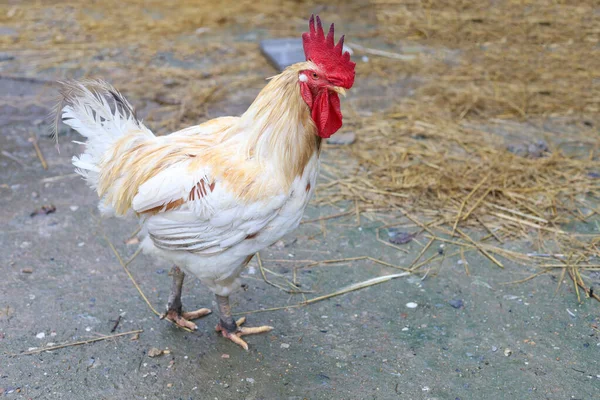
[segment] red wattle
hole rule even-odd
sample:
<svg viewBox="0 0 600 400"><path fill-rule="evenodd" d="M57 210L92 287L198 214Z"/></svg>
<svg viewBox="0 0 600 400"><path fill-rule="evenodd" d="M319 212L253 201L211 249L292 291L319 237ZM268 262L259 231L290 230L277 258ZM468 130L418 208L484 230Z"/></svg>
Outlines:
<svg viewBox="0 0 600 400"><path fill-rule="evenodd" d="M313 105L313 96L311 91L309 87L306 83L302 82L300 84L300 89L301 95L304 100L308 106L308 107L312 109Z"/></svg>
<svg viewBox="0 0 600 400"><path fill-rule="evenodd" d="M342 125L342 116L339 97L337 93L332 93L328 90L321 90L314 100L312 110L312 117L317 127L319 136L323 138L328 138L334 134Z"/></svg>

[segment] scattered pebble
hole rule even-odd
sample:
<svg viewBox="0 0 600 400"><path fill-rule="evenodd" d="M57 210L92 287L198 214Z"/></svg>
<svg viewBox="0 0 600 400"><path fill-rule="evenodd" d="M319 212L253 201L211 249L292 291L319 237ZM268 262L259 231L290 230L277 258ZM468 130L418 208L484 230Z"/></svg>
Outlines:
<svg viewBox="0 0 600 400"><path fill-rule="evenodd" d="M221 358L225 359L229 359L230 357L230 355L228 354L223 354L222 353Z"/></svg>
<svg viewBox="0 0 600 400"><path fill-rule="evenodd" d="M71 207L70 205L70 210L73 212L77 211L79 207L80 206L73 205Z"/></svg>
<svg viewBox="0 0 600 400"><path fill-rule="evenodd" d="M30 274L34 271L30 268L25 268L21 270L21 272L26 274Z"/></svg>
<svg viewBox="0 0 600 400"><path fill-rule="evenodd" d="M507 357L511 355L512 354L512 350L508 348L507 347L504 351L504 355Z"/></svg>
<svg viewBox="0 0 600 400"><path fill-rule="evenodd" d="M404 327L403 329L402 327L402 331L407 331L410 329L408 327Z"/></svg>
<svg viewBox="0 0 600 400"><path fill-rule="evenodd" d="M289 344L285 343L281 343L280 347L286 349L287 349L291 346Z"/></svg>
<svg viewBox="0 0 600 400"><path fill-rule="evenodd" d="M409 308L413 309L417 307L418 305L418 304L414 302L410 302L406 304L406 307Z"/></svg>
<svg viewBox="0 0 600 400"><path fill-rule="evenodd" d="M79 242L78 245L78 247L82 247L85 246L85 242Z"/></svg>
<svg viewBox="0 0 600 400"><path fill-rule="evenodd" d="M417 234L416 232L412 232L401 231L395 228L388 229L389 242L397 245L406 244L412 241Z"/></svg>
<svg viewBox="0 0 600 400"><path fill-rule="evenodd" d="M431 390L428 386L424 386L423 388L422 386L422 391L427 392L429 392Z"/></svg>
<svg viewBox="0 0 600 400"><path fill-rule="evenodd" d="M43 332L41 332L37 334L36 337L37 339L41 339L45 338L45 333Z"/></svg>
<svg viewBox="0 0 600 400"><path fill-rule="evenodd" d="M87 332L89 332L93 329L90 327L86 327L85 330Z"/></svg>
<svg viewBox="0 0 600 400"><path fill-rule="evenodd" d="M153 347L148 352L148 356L152 358L159 356L163 354L163 351L157 348Z"/></svg>
<svg viewBox="0 0 600 400"><path fill-rule="evenodd" d="M252 378L246 378L246 381L253 384L255 383L255 380Z"/></svg>
<svg viewBox="0 0 600 400"><path fill-rule="evenodd" d="M493 351L491 352L495 352L499 349L495 346L492 346L491 350Z"/></svg>
<svg viewBox="0 0 600 400"><path fill-rule="evenodd" d="M30 213L30 217L33 217L37 215L47 215L55 212L57 208L53 205L43 205L43 206L38 209L37 209Z"/></svg>
<svg viewBox="0 0 600 400"><path fill-rule="evenodd" d="M464 306L463 300L459 299L453 299L455 300L450 300L449 303L453 308L459 309Z"/></svg>
<svg viewBox="0 0 600 400"><path fill-rule="evenodd" d="M167 386L167 388L170 388L174 385L172 383L168 383Z"/></svg>

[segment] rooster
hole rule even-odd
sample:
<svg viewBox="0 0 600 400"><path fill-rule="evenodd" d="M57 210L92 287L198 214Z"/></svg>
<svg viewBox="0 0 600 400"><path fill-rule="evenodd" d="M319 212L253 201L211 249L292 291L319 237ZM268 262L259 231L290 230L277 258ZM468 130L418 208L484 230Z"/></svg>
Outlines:
<svg viewBox="0 0 600 400"><path fill-rule="evenodd" d="M326 36L319 17L311 16L308 31L302 35L306 61L294 64L272 78L241 117L220 117L165 136L155 136L136 116L134 108L116 89L102 81L70 82L62 83L60 113L61 120L86 138L84 153L72 159L77 171L98 194L101 213L122 216L131 210L140 220L144 237L140 245L145 252L174 264L172 268L173 283L164 317L182 327L198 329L193 320L210 313L206 308L183 313L181 299L182 286L186 273L195 276L215 294L220 316L216 332L247 350L248 346L241 336L271 331L271 326L244 327L233 319L228 297L241 287L240 273L256 252L272 244L297 227L316 186L322 138L330 137L343 126L339 95L353 86L356 66L343 49L344 36L335 44L333 23Z"/></svg>

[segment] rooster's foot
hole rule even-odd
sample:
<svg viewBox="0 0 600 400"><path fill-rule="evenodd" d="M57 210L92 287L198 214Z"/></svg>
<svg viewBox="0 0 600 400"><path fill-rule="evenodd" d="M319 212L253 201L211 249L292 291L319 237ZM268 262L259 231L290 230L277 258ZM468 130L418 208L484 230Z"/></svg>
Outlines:
<svg viewBox="0 0 600 400"><path fill-rule="evenodd" d="M219 322L215 329L224 337L239 345L247 351L248 349L248 344L243 340L242 340L241 336L255 334L265 333L270 331L274 329L274 328L270 326L252 327L240 327L245 322L246 318L244 316L235 322L236 327L230 330L226 326L227 324L221 320Z"/></svg>
<svg viewBox="0 0 600 400"><path fill-rule="evenodd" d="M165 314L161 315L161 319L166 319L172 322L181 327L190 329L191 330L197 330L198 328L196 324L190 321L198 319L211 313L211 310L206 308L202 308L195 311L189 312L185 312L181 313L176 310L168 310Z"/></svg>

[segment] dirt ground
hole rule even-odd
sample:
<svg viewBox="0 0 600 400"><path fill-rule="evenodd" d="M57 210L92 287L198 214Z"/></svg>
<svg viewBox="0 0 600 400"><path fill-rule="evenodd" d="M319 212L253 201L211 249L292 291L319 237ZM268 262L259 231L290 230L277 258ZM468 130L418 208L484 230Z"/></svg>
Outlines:
<svg viewBox="0 0 600 400"><path fill-rule="evenodd" d="M99 219L96 196L74 172L70 158L79 152L77 133L65 130L61 135L60 153L56 151L45 121L56 93L53 70L21 79L19 53L0 53L0 261L0 396L9 399L502 399L596 399L600 390L600 305L594 300L578 301L571 280L555 293L560 274L552 272L520 284L503 284L528 277L537 270L505 261L503 271L478 252L445 258L428 273L396 279L308 305L262 312L254 312L303 302L303 295L290 295L264 282L254 259L244 273L248 289L232 297L234 312L247 316L250 325L273 324L272 333L248 338L249 353L216 335L214 328L218 318L215 313L198 321L199 330L190 334L156 318L135 288L108 243L127 261L136 251L136 242L128 240L137 228L135 219ZM352 203L325 207L310 206L301 228L261 253L265 268L290 278L294 267L312 260L362 258L335 264L324 264L298 270L297 279L302 288L315 291L304 298L328 294L357 282L399 271L361 256L408 268L428 240L419 236L398 250L377 241L377 229L383 223L351 215L312 223L311 219L352 210ZM152 305L162 312L170 289L169 265L139 254L128 267ZM347 99L359 106L368 93L377 94L379 100L410 95L413 77L393 87L363 87ZM235 96L229 95L207 112L207 117L243 111L258 91L252 85ZM216 308L212 294L194 279L187 278L183 297L184 307L191 309L202 307ZM142 332L28 355L23 352L133 331ZM535 251L534 243L514 240L503 247L524 252ZM49 169L44 170L29 138L36 137ZM598 224L578 224L572 228L587 233L598 233ZM33 214L46 204L56 207L54 212ZM590 272L594 287L600 287L600 272ZM141 114L147 116L156 104L145 102ZM265 63L260 71L266 78L275 72ZM515 122L506 122L506 130L499 129L499 136L515 127ZM445 248L436 246L423 255L423 259ZM522 135L536 135L529 129L515 129ZM14 35L13 30L0 28L0 35ZM165 352L150 358L153 347ZM335 157L334 148L324 157ZM561 123L549 118L551 127Z"/></svg>

